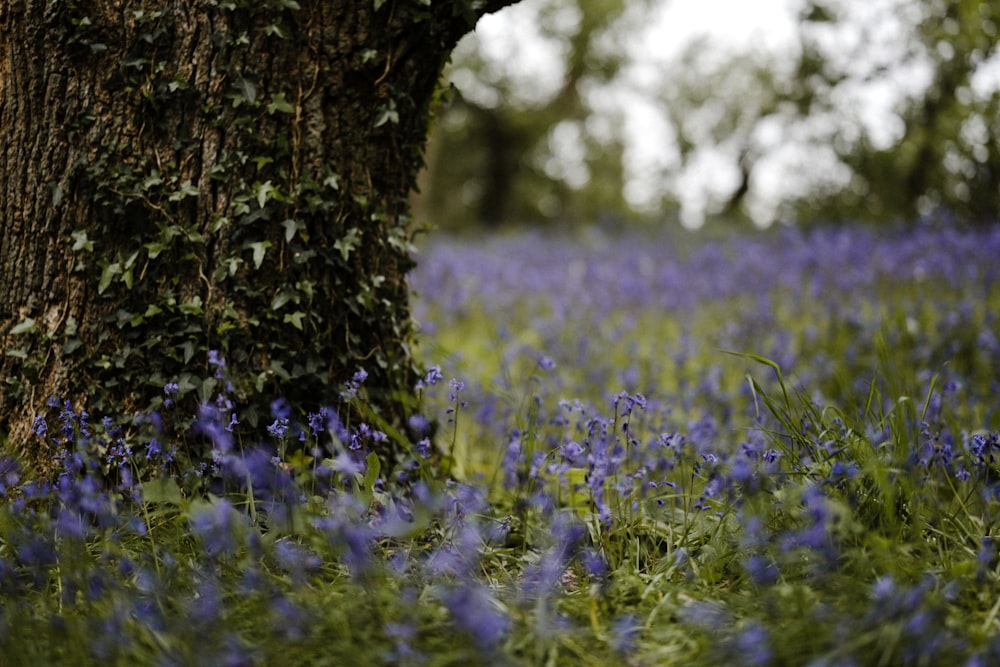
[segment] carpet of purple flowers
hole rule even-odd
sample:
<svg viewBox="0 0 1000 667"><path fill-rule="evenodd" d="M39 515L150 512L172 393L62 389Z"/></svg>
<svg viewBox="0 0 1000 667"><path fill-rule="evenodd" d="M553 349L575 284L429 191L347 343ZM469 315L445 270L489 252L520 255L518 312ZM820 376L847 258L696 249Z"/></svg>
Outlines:
<svg viewBox="0 0 1000 667"><path fill-rule="evenodd" d="M428 372L416 388L420 401L409 432L436 436L408 438L377 422L341 424L332 405L300 417L278 400L268 425L252 437L226 387L226 359L212 355L218 381L213 400L185 416L192 392L167 383L162 412L133 419L93 415L54 397L35 423L35 435L59 446L62 474L52 483L35 480L12 459L0 463L0 664L299 665L579 664L680 665L986 665L1000 662L1000 330L1000 228L965 231L928 225L896 232L843 227L773 232L714 240L663 233L565 236L525 233L472 240L441 238L423 250L413 284ZM365 415L365 373L361 368L339 397ZM404 454L394 462L375 455L387 440Z"/></svg>

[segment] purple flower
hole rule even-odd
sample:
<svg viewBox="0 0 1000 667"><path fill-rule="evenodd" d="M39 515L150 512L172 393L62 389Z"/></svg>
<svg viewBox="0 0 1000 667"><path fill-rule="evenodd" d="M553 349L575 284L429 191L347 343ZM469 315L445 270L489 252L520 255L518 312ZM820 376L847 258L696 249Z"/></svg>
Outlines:
<svg viewBox="0 0 1000 667"><path fill-rule="evenodd" d="M392 664L418 664L421 656L412 646L412 642L416 639L418 632L417 627L410 623L400 623L390 622L385 624L384 629L386 635L393 643L393 650L387 656Z"/></svg>
<svg viewBox="0 0 1000 667"><path fill-rule="evenodd" d="M40 415L35 418L32 429L35 434L40 437L44 437L48 429L46 421L43 416Z"/></svg>
<svg viewBox="0 0 1000 667"><path fill-rule="evenodd" d="M770 664L773 652L770 646L769 636L765 628L757 622L750 622L737 637L734 645L734 649L742 664L754 667Z"/></svg>
<svg viewBox="0 0 1000 667"><path fill-rule="evenodd" d="M16 460L5 455L0 455L0 495L4 494L10 489L17 486L21 479L22 469L20 463Z"/></svg>
<svg viewBox="0 0 1000 667"><path fill-rule="evenodd" d="M212 366L220 370L226 368L226 363L219 350L210 350L208 353L208 363Z"/></svg>
<svg viewBox="0 0 1000 667"><path fill-rule="evenodd" d="M289 428L289 419L284 417L275 419L275 421L266 428L267 432L272 436L280 440L284 439Z"/></svg>
<svg viewBox="0 0 1000 667"><path fill-rule="evenodd" d="M440 366L434 364L428 371L423 379L417 383L417 389L423 388L423 386L432 386L443 380L443 374Z"/></svg>
<svg viewBox="0 0 1000 667"><path fill-rule="evenodd" d="M364 464L357 460L349 452L341 452L329 464L332 469L346 477L350 477L359 474L363 473L365 468Z"/></svg>
<svg viewBox="0 0 1000 667"><path fill-rule="evenodd" d="M451 614L455 625L469 634L478 644L480 649L489 651L495 647L509 630L510 622L506 614L502 612L492 595L482 587L470 583L448 591L443 596L443 600Z"/></svg>
<svg viewBox="0 0 1000 667"><path fill-rule="evenodd" d="M277 398L270 403L271 416L277 419L287 419L291 416L292 408L289 402L284 398Z"/></svg>
<svg viewBox="0 0 1000 667"><path fill-rule="evenodd" d="M213 557L233 555L242 544L239 534L239 527L240 514L225 500L217 497L212 503L199 507L192 515L189 521L193 532L201 541L207 554Z"/></svg>
<svg viewBox="0 0 1000 667"><path fill-rule="evenodd" d="M641 626L637 618L631 614L627 614L616 619L612 625L611 632L611 644L616 651L622 654L632 654L637 648L637 642L641 633Z"/></svg>
<svg viewBox="0 0 1000 667"><path fill-rule="evenodd" d="M607 573L609 569L608 565L606 561L599 552L590 548L586 548L580 554L580 560L583 566L589 575L596 578L603 578Z"/></svg>
<svg viewBox="0 0 1000 667"><path fill-rule="evenodd" d="M744 566L752 582L759 586L764 586L772 584L778 579L779 573L777 565L769 559L758 555L751 555L746 560Z"/></svg>
<svg viewBox="0 0 1000 667"><path fill-rule="evenodd" d="M304 547L286 539L282 539L275 544L274 551L276 559L283 569L294 577L299 580L306 574L317 572L322 568L322 559Z"/></svg>
<svg viewBox="0 0 1000 667"><path fill-rule="evenodd" d="M569 463L573 465L579 465L584 462L584 459L586 451L580 444L574 441L570 441L560 447L560 455Z"/></svg>
<svg viewBox="0 0 1000 667"><path fill-rule="evenodd" d="M322 408L316 413L309 413L307 416L307 422L314 437L317 436L326 429L328 410L327 408Z"/></svg>
<svg viewBox="0 0 1000 667"><path fill-rule="evenodd" d="M504 488L508 490L514 489L518 481L518 474L521 462L521 444L519 438L515 437L511 439L508 445L503 462L504 480Z"/></svg>
<svg viewBox="0 0 1000 667"><path fill-rule="evenodd" d="M424 416L416 413L408 417L407 424L411 432L415 438L422 438L430 434L431 422Z"/></svg>
<svg viewBox="0 0 1000 667"><path fill-rule="evenodd" d="M344 389L340 395L342 400L349 401L357 397L358 392L369 375L363 368L355 372L350 380L344 383Z"/></svg>

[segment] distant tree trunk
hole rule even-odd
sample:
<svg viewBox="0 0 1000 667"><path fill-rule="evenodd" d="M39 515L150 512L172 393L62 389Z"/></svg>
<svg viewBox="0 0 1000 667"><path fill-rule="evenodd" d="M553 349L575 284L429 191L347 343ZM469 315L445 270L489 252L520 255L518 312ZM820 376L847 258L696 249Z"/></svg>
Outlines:
<svg viewBox="0 0 1000 667"><path fill-rule="evenodd" d="M401 422L415 378L405 275L410 268L407 197L421 164L429 104L443 64L455 42L482 15L514 0L434 2L397 0L4 0L0 5L0 425L12 449L39 463L51 455L29 436L35 413L55 394L99 416L157 406L166 382L180 383L183 399L207 398L214 384L207 351L220 349L250 420L267 418L268 403L279 395L306 407L335 404L342 383L363 367L372 404L390 421Z"/></svg>

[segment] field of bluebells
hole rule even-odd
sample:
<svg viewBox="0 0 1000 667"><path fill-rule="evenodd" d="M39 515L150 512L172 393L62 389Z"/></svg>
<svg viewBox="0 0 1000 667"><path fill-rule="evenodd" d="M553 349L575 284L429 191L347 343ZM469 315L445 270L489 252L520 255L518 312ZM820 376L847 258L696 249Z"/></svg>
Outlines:
<svg viewBox="0 0 1000 667"><path fill-rule="evenodd" d="M298 417L280 400L264 433L247 437L228 389L226 359L211 355L218 381L216 399L187 415L179 386L164 386L164 410L123 423L117 416L89 415L55 397L35 424L36 436L59 444L63 474L52 484L32 479L12 460L0 464L0 665L90 665L988 665L1000 663L1000 262L1000 227L969 231L924 224L895 232L844 226L713 238L676 234L582 232L571 237L531 232L477 239L437 238L423 247L412 283L426 376L419 382L410 438L377 421L341 424L332 405ZM360 368L339 399L366 415L365 372ZM374 455L383 441L394 441L404 454L395 462Z"/></svg>

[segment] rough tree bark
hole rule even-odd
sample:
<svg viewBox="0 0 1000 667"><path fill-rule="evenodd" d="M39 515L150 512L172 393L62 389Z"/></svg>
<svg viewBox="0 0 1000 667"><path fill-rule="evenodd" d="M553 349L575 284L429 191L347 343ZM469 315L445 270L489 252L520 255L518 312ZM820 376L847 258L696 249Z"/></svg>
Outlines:
<svg viewBox="0 0 1000 667"><path fill-rule="evenodd" d="M406 282L410 261L407 199L422 161L428 111L443 64L457 40L483 15L514 0L253 0L4 0L0 5L0 436L6 431L8 448L37 463L51 456L30 433L34 417L53 394L97 416L158 406L166 382L178 382L183 399L205 398L215 384L207 351L220 349L251 422L277 395L311 408L334 403L342 383L363 367L372 404L390 421L401 421L415 377Z"/></svg>

